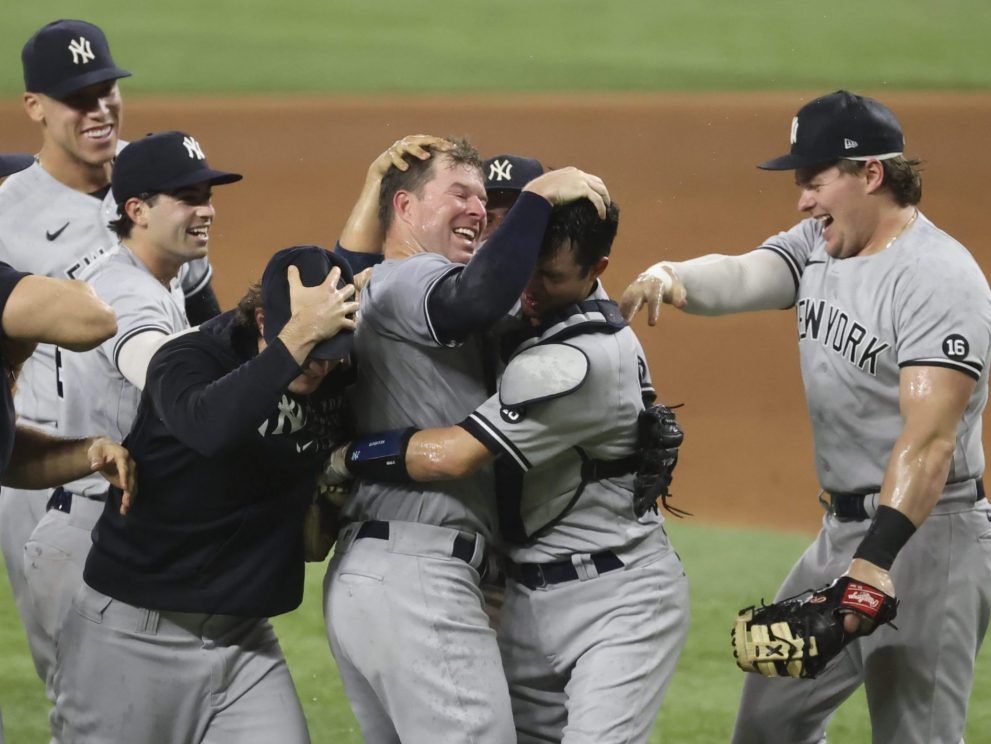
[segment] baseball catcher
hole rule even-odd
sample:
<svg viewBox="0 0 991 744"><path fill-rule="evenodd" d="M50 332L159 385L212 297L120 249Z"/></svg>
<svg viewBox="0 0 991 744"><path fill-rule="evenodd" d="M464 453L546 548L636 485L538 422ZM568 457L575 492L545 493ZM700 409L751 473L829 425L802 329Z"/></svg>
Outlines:
<svg viewBox="0 0 991 744"><path fill-rule="evenodd" d="M869 635L880 625L889 623L896 617L897 599L870 585L844 576L818 591L804 593L769 605L751 606L740 611L731 634L734 656L740 669L770 677L815 678L846 644L860 635ZM843 616L853 613L868 620L867 630L852 634L844 631Z"/></svg>

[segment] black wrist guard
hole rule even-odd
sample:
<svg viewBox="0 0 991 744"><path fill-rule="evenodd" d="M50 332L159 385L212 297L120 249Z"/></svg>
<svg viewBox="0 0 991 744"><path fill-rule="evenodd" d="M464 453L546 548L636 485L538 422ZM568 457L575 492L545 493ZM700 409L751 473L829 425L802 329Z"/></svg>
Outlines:
<svg viewBox="0 0 991 744"><path fill-rule="evenodd" d="M346 453L346 465L351 474L356 478L373 481L395 483L407 483L411 480L407 471L405 458L410 439L419 429L412 427L404 429L396 429L363 436L353 440Z"/></svg>
<svg viewBox="0 0 991 744"><path fill-rule="evenodd" d="M890 569L897 554L916 531L916 527L906 515L894 508L882 505L878 507L877 512L869 531L858 547L853 558L866 560L887 571Z"/></svg>

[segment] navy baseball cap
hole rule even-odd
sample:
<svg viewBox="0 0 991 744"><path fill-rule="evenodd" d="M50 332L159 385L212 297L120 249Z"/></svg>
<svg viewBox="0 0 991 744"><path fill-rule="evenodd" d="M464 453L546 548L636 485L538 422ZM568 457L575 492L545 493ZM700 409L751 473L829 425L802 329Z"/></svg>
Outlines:
<svg viewBox="0 0 991 744"><path fill-rule="evenodd" d="M520 192L530 181L544 173L544 168L538 160L511 154L503 154L491 158L485 161L484 166L485 187L486 191L504 190Z"/></svg>
<svg viewBox="0 0 991 744"><path fill-rule="evenodd" d="M272 344L292 315L287 271L290 264L297 267L303 285L309 287L321 284L333 268L338 267L341 271L338 289L354 282L353 270L345 259L321 247L313 245L302 245L279 250L268 262L261 281L261 298L265 315L264 336L266 343ZM351 353L353 342L353 331L341 330L336 335L317 344L308 357L326 360L344 359Z"/></svg>
<svg viewBox="0 0 991 744"><path fill-rule="evenodd" d="M243 179L241 174L212 169L207 162L201 146L191 135L177 131L150 134L142 139L131 142L121 150L114 163L111 186L116 203L121 206L129 199L145 193L154 194L204 182L216 185L232 183Z"/></svg>
<svg viewBox="0 0 991 744"><path fill-rule="evenodd" d="M840 90L816 99L802 107L791 123L791 153L758 164L759 168L767 170L788 170L818 165L841 159L862 160L874 159L883 160L901 155L904 150L904 137L900 124L891 110L876 100Z"/></svg>
<svg viewBox="0 0 991 744"><path fill-rule="evenodd" d="M5 177L25 169L34 163L34 156L27 154L16 153L18 154L0 154L0 177Z"/></svg>
<svg viewBox="0 0 991 744"><path fill-rule="evenodd" d="M94 84L131 76L130 72L117 67L111 55L106 37L99 27L84 21L63 19L48 24L41 28L27 41L22 50L22 60L25 88L27 92L41 93L57 99L63 99L73 92Z"/></svg>

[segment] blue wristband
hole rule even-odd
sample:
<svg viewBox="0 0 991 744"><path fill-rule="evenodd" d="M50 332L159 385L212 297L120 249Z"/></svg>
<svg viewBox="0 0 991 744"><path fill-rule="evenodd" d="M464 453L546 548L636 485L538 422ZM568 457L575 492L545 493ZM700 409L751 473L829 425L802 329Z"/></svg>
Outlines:
<svg viewBox="0 0 991 744"><path fill-rule="evenodd" d="M373 481L395 483L407 483L411 481L405 463L405 457L410 439L419 429L412 427L372 433L353 440L346 453L346 464L349 471L357 478Z"/></svg>

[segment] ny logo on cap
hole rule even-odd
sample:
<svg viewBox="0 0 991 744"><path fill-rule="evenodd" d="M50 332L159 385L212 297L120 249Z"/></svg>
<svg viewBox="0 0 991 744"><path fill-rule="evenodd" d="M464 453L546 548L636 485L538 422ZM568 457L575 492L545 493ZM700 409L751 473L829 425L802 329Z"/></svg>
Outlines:
<svg viewBox="0 0 991 744"><path fill-rule="evenodd" d="M205 156L198 142L192 136L185 136L182 142L183 146L186 148L189 158L194 159L204 160Z"/></svg>
<svg viewBox="0 0 991 744"><path fill-rule="evenodd" d="M511 172L513 165L509 160L495 160L491 163L488 180L493 181L507 181L512 179Z"/></svg>
<svg viewBox="0 0 991 744"><path fill-rule="evenodd" d="M81 64L85 64L95 59L95 54L92 50L90 41L81 35L78 40L71 40L68 46L68 50L72 53L73 60L73 64L77 65Z"/></svg>
<svg viewBox="0 0 991 744"><path fill-rule="evenodd" d="M794 116L792 121L790 133L790 144L795 145L797 142L797 136L799 123L798 116Z"/></svg>

